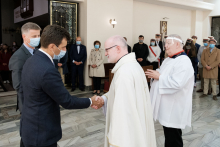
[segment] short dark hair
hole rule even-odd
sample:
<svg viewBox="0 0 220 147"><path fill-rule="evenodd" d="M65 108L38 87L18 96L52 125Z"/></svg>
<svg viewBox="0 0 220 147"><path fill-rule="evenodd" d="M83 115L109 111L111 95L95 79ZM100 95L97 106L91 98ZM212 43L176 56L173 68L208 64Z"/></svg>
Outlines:
<svg viewBox="0 0 220 147"><path fill-rule="evenodd" d="M101 48L101 42L97 40L94 42L94 47L96 43L100 43L99 44Z"/></svg>
<svg viewBox="0 0 220 147"><path fill-rule="evenodd" d="M68 32L66 31L67 30L58 25L49 25L45 27L42 33L41 38L41 46L45 48L47 48L49 44L56 44L54 45L59 46L64 38L66 38L68 42L69 39L70 41L70 36Z"/></svg>
<svg viewBox="0 0 220 147"><path fill-rule="evenodd" d="M139 38L142 37L140 38L144 37L143 38L145 37L142 35L140 35Z"/></svg>

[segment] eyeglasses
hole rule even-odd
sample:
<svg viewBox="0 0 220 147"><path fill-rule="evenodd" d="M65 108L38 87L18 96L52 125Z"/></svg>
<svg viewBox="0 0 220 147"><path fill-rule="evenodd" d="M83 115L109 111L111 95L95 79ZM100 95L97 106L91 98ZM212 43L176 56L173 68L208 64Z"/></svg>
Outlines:
<svg viewBox="0 0 220 147"><path fill-rule="evenodd" d="M113 48L117 46L116 44L115 46L109 47L111 48L107 48L106 47L105 52L108 52L108 50Z"/></svg>

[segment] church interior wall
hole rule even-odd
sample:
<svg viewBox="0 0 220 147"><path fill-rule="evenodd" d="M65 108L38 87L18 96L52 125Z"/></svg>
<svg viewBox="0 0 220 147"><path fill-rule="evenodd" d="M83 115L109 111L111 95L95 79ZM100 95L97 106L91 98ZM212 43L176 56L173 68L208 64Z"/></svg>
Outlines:
<svg viewBox="0 0 220 147"><path fill-rule="evenodd" d="M134 11L133 15L134 19L133 30L133 43L138 42L138 36L140 35L144 35L145 37L145 41L148 45L150 43L150 39L154 38L156 33L160 33L160 21L167 21L168 23L167 29L168 31L168 35L171 34L179 34L182 38L185 41L191 34L191 19L192 15L191 10L187 10L176 8L162 6L146 3L135 1L134 2ZM166 17L170 19L162 19Z"/></svg>
<svg viewBox="0 0 220 147"><path fill-rule="evenodd" d="M99 40L101 43L101 48L104 49L104 46L105 40L114 35L119 35L127 37L129 46L133 44L132 38L133 14L133 0L88 0L87 3L87 44L86 42L88 56L87 57L87 61L88 61L91 50L95 48L93 44L95 40ZM84 73L85 81L85 85L87 86L91 85L91 78L89 78L89 67L86 63L85 69L86 68ZM110 19L114 19L116 20L118 24L113 28L113 27L110 23ZM105 61L103 62L107 63L107 59L105 56Z"/></svg>

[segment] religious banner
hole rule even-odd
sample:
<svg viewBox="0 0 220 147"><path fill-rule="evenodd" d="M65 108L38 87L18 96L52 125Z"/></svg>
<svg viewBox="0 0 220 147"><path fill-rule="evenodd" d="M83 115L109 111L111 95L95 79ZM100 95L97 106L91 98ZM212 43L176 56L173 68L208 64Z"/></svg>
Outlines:
<svg viewBox="0 0 220 147"><path fill-rule="evenodd" d="M167 36L167 21L160 21L160 34L162 35L161 38L162 40L166 34Z"/></svg>

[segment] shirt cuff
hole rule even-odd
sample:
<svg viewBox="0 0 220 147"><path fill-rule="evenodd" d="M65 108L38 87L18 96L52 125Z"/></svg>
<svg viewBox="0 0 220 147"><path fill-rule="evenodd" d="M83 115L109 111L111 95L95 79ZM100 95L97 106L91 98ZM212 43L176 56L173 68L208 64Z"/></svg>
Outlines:
<svg viewBox="0 0 220 147"><path fill-rule="evenodd" d="M90 101L90 108L92 104L92 102L91 97L90 99L89 97Z"/></svg>
<svg viewBox="0 0 220 147"><path fill-rule="evenodd" d="M107 98L104 94L103 96L101 96L104 100L105 103L107 100Z"/></svg>
<svg viewBox="0 0 220 147"><path fill-rule="evenodd" d="M76 60L71 61L74 63L75 61Z"/></svg>
<svg viewBox="0 0 220 147"><path fill-rule="evenodd" d="M81 62L83 63L82 60Z"/></svg>

